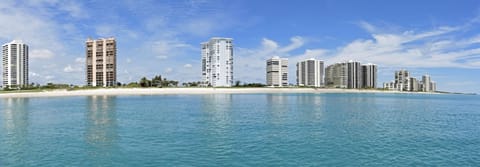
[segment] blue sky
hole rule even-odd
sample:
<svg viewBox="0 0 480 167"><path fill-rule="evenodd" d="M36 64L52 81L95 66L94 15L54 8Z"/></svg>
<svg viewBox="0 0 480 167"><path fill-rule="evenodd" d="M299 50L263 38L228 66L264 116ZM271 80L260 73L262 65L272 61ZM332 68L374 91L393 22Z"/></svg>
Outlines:
<svg viewBox="0 0 480 167"><path fill-rule="evenodd" d="M5 43L15 39L20 39L30 45L30 77L32 82L43 83L49 82L62 83L84 84L84 42L87 38L116 37L118 46L118 81L125 83L139 80L143 76L152 77L159 74L170 79L185 81L200 81L200 43L216 36L234 38L235 51L234 56L234 79L246 82L265 82L265 60L274 56L289 57L290 72L289 79L291 83L295 83L295 63L301 59L314 58L324 60L327 65L344 60L356 60L366 63L374 63L379 65L379 85L393 79L393 71L400 69L406 69L419 78L424 74L429 74L437 82L439 90L480 93L480 74L480 2L472 0L414 1L388 1L374 0L368 1L308 0L302 1L192 0L133 0L99 1L90 0L78 1L46 0L3 0L0 6L0 42Z"/></svg>

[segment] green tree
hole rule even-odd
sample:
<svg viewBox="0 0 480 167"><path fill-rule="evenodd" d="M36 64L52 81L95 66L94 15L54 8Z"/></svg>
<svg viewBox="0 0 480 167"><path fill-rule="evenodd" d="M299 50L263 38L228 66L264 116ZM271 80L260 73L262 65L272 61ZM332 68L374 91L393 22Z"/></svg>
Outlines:
<svg viewBox="0 0 480 167"><path fill-rule="evenodd" d="M241 82L242 81L237 80L236 82L235 80L235 87L239 87Z"/></svg>
<svg viewBox="0 0 480 167"><path fill-rule="evenodd" d="M151 85L151 81L146 78L147 77L142 77L140 81L139 82L140 86L143 87L150 87Z"/></svg>
<svg viewBox="0 0 480 167"><path fill-rule="evenodd" d="M154 78L152 78L152 86L155 87L162 87L162 79L161 75L157 75L159 76L154 76Z"/></svg>

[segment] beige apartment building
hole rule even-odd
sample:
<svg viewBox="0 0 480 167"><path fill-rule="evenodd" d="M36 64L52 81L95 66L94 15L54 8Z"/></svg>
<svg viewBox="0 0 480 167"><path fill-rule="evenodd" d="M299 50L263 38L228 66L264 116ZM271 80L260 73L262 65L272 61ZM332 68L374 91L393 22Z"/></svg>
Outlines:
<svg viewBox="0 0 480 167"><path fill-rule="evenodd" d="M281 58L277 56L274 57L266 61L266 82L267 86L277 87L288 86L288 59L286 58Z"/></svg>
<svg viewBox="0 0 480 167"><path fill-rule="evenodd" d="M102 38L95 40L89 38L86 42L86 78L87 86L103 86L101 87L115 86L117 82L116 67L116 42L115 38Z"/></svg>

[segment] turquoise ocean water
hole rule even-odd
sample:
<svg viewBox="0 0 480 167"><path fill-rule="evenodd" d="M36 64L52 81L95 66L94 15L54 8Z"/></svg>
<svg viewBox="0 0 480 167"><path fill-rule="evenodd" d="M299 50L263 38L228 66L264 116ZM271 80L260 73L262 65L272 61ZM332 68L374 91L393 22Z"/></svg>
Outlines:
<svg viewBox="0 0 480 167"><path fill-rule="evenodd" d="M376 94L218 94L213 95L111 96L60 97L50 98L0 98L0 166L262 166L480 166L480 96L454 95Z"/></svg>

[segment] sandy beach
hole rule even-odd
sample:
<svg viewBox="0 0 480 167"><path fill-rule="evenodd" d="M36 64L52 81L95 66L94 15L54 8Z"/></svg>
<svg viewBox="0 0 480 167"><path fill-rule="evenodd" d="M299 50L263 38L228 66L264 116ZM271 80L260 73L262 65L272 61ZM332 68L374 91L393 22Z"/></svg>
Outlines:
<svg viewBox="0 0 480 167"><path fill-rule="evenodd" d="M104 89L98 89L76 90L57 90L38 92L21 92L17 93L13 92L5 93L0 93L0 98L17 97L53 97L76 96L100 96L105 95L109 96L120 95L163 95L186 94L242 94L265 93L426 93L424 92L407 92L391 91L369 90L347 89L334 89L320 88L316 89L312 88L108 88Z"/></svg>

